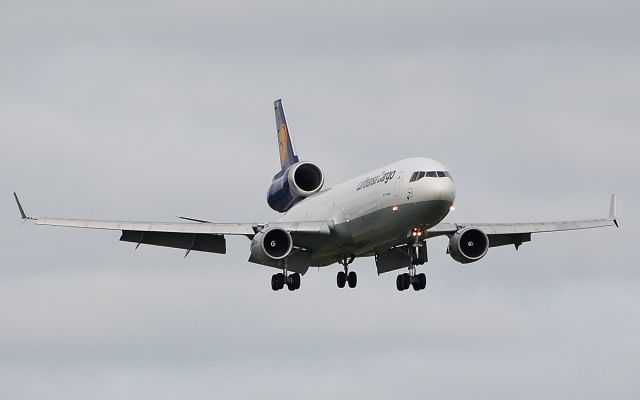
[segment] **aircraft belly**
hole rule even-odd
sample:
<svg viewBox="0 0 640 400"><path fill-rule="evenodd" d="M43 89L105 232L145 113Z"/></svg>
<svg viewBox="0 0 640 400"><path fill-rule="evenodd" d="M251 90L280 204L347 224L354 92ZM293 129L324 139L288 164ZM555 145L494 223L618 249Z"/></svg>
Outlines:
<svg viewBox="0 0 640 400"><path fill-rule="evenodd" d="M439 223L448 213L450 202L446 201L435 200L400 205L397 211L393 211L389 208L378 210L349 221L335 225L332 233L331 240L321 244L312 252L311 261L311 266L322 266L329 265L350 254L358 256L368 256L377 249L388 248L405 243L411 228L418 226L430 227Z"/></svg>

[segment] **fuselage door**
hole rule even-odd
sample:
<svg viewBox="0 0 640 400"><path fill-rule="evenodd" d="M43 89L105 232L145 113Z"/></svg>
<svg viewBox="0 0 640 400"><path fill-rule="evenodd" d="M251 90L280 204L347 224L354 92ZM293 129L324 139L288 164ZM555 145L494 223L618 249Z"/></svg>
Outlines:
<svg viewBox="0 0 640 400"><path fill-rule="evenodd" d="M394 180L394 196L399 196L402 182L402 178L403 174L402 171L398 171L395 175Z"/></svg>

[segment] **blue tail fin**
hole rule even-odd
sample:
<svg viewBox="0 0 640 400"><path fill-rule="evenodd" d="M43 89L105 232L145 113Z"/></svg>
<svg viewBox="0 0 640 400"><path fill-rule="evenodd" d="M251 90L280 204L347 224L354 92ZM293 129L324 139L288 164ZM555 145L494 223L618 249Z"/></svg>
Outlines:
<svg viewBox="0 0 640 400"><path fill-rule="evenodd" d="M283 171L290 166L298 162L299 160L292 143L283 108L281 99L279 99L274 102L279 149L281 167Z"/></svg>

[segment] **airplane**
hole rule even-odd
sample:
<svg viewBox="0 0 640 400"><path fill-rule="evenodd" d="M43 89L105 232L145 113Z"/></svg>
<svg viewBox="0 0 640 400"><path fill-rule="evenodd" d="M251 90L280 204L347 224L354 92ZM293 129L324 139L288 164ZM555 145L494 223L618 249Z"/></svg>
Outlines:
<svg viewBox="0 0 640 400"><path fill-rule="evenodd" d="M281 270L271 276L271 287L275 292L284 288L294 291L300 288L302 276L312 267L323 267L338 263L344 268L336 274L337 287L356 288L358 275L348 267L357 258L374 257L378 274L405 269L397 276L396 287L400 292L412 288L416 291L426 289L426 274L417 272L416 267L428 262L427 239L446 235L449 240L446 252L456 261L463 264L473 263L483 258L491 247L514 245L516 250L535 233L551 232L617 226L615 193L611 197L608 218L534 223L451 223L442 221L454 207L456 188L452 175L443 164L428 158L407 158L376 169L330 188L324 188L324 173L316 163L301 160L294 148L281 100L274 102L280 161L280 168L268 188L267 204L282 215L275 223L218 223L200 219L180 217L184 222L140 222L27 217L15 191L14 195L22 220L34 220L37 225L42 225L122 231L120 241L136 243L136 248L143 244L168 247L186 250L185 257L192 251L226 254L226 235L246 236L250 241L250 256L248 261Z"/></svg>

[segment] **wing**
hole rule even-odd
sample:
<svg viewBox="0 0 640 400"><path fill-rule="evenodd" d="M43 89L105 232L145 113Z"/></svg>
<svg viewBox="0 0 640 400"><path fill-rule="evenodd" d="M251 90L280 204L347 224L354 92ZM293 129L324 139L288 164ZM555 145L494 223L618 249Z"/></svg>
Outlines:
<svg viewBox="0 0 640 400"><path fill-rule="evenodd" d="M266 224L250 223L215 223L202 220L188 219L195 222L142 222L47 218L33 218L26 215L15 192L14 196L23 220L34 220L37 225L123 231L119 240L123 241L137 243L137 246L144 244L183 249L187 250L187 254L191 251L200 251L224 254L226 253L225 235L234 235L245 236L251 239L258 232L266 226L278 226L289 231L294 238L298 237L303 238L309 235L330 235L330 228L328 223L324 221L317 221Z"/></svg>
<svg viewBox="0 0 640 400"><path fill-rule="evenodd" d="M513 244L517 248L524 242L530 241L532 233L552 232L574 230L597 228L601 227L618 226L616 218L616 196L612 194L610 203L609 218L563 221L522 223L441 223L428 230L428 235L432 237L443 235L450 235L463 228L472 226L481 230L489 237L490 247L494 247Z"/></svg>
<svg viewBox="0 0 640 400"><path fill-rule="evenodd" d="M132 242L138 245L145 244L183 249L187 250L187 255L191 250L226 254L226 246L225 235L243 235L252 238L261 225L245 223L226 224L212 223L186 223L150 222L108 221L71 219L41 218L34 221L38 225L122 231L120 241Z"/></svg>

